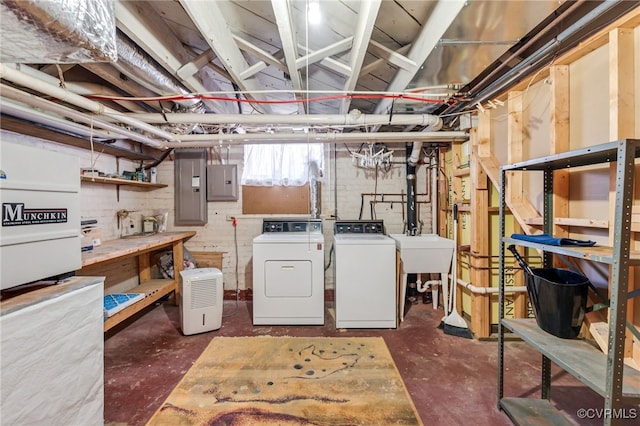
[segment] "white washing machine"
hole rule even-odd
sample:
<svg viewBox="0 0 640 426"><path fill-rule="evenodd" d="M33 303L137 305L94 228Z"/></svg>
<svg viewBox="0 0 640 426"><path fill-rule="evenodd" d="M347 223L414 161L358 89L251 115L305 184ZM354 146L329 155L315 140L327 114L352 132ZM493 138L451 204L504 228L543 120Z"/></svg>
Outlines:
<svg viewBox="0 0 640 426"><path fill-rule="evenodd" d="M334 230L335 266L335 296L336 328L396 328L397 319L396 249L394 240L384 234L383 221L336 221Z"/></svg>
<svg viewBox="0 0 640 426"><path fill-rule="evenodd" d="M324 325L324 237L322 231L322 223L320 219L264 219L263 224L263 233L253 239L253 325Z"/></svg>

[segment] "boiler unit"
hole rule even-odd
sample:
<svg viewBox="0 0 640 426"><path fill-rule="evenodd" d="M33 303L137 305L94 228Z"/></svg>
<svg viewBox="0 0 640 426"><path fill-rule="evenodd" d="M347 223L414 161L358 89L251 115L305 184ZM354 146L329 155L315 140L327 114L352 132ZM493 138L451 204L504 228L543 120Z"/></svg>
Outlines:
<svg viewBox="0 0 640 426"><path fill-rule="evenodd" d="M0 257L1 261L0 290L23 284L69 273L81 268L80 167L78 158L56 152L3 140L0 161L0 192L2 207L2 222L0 230Z"/></svg>
<svg viewBox="0 0 640 426"><path fill-rule="evenodd" d="M222 272L216 268L195 268L181 271L180 298L180 322L183 335L190 335L219 329L222 324L223 300L224 289Z"/></svg>

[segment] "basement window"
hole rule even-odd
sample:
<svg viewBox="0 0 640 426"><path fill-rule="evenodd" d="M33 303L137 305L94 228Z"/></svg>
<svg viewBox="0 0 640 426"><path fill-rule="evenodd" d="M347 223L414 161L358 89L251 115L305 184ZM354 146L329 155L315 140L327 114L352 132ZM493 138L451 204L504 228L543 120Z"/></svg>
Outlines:
<svg viewBox="0 0 640 426"><path fill-rule="evenodd" d="M309 214L311 210L311 190L323 177L324 157L323 144L256 144L244 146L244 165L241 179L243 203L243 214Z"/></svg>

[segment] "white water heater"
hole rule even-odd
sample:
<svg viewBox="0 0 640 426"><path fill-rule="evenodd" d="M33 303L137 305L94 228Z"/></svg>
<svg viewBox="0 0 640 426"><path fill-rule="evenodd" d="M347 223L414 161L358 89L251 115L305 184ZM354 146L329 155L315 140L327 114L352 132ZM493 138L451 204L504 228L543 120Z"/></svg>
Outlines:
<svg viewBox="0 0 640 426"><path fill-rule="evenodd" d="M223 300L223 273L218 268L195 268L181 271L180 296L180 316L181 328L184 335L190 335L220 329L222 322Z"/></svg>
<svg viewBox="0 0 640 426"><path fill-rule="evenodd" d="M39 280L72 272L81 268L80 195L80 167L78 158L60 153L12 142L3 139L0 145L0 193L2 213L0 232L0 257L1 263L0 290Z"/></svg>

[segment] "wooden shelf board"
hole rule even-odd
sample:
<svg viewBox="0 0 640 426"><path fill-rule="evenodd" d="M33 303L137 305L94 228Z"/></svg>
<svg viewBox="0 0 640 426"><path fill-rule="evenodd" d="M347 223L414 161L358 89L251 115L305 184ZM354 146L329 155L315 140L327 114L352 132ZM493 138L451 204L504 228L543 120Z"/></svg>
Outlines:
<svg viewBox="0 0 640 426"><path fill-rule="evenodd" d="M515 425L526 426L569 426L573 424L557 409L553 406L549 400L544 399L522 398L504 398L500 400L500 406Z"/></svg>
<svg viewBox="0 0 640 426"><path fill-rule="evenodd" d="M563 339L546 332L539 328L534 319L502 319L502 324L542 354L585 384L603 397L605 395L607 356L597 348L582 339ZM624 366L623 394L631 398L636 398L640 396L640 371L628 366Z"/></svg>
<svg viewBox="0 0 640 426"><path fill-rule="evenodd" d="M116 178L112 178L100 176L97 177L81 175L81 181L84 182L101 184L120 185L126 185L130 186L143 188L148 189L155 189L167 187L168 185L164 184L154 183Z"/></svg>
<svg viewBox="0 0 640 426"><path fill-rule="evenodd" d="M177 289L176 281L168 279L158 279L145 282L127 292L130 293L145 293L145 298L139 301L106 319L103 326L105 332L163 297L169 294Z"/></svg>

